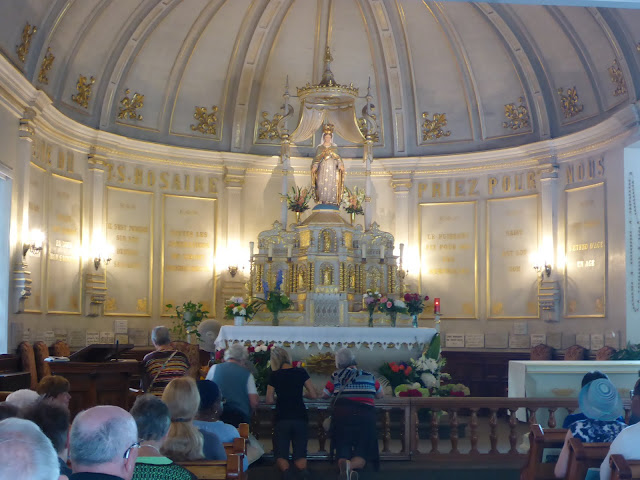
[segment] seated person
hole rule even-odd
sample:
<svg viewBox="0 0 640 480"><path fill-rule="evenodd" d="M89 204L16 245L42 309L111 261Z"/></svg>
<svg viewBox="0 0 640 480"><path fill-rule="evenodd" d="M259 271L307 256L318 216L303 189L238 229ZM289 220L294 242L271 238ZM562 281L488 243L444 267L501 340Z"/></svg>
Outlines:
<svg viewBox="0 0 640 480"><path fill-rule="evenodd" d="M47 375L41 379L36 388L37 393L46 399L50 399L59 404L67 408L69 407L69 403L71 396L69 392L70 388L70 383L66 378L56 375Z"/></svg>
<svg viewBox="0 0 640 480"><path fill-rule="evenodd" d="M57 455L49 440L32 421L16 418L9 418L0 422L0 479L23 480L67 480L66 475L60 475Z"/></svg>
<svg viewBox="0 0 640 480"><path fill-rule="evenodd" d="M236 427L241 423L250 423L252 411L258 406L258 395L254 377L246 366L248 361L248 353L246 348L237 342L226 349L224 356L225 363L212 365L205 379L215 382L220 389L225 402L221 420Z"/></svg>
<svg viewBox="0 0 640 480"><path fill-rule="evenodd" d="M173 380L168 384L162 396L162 400L168 407L171 418L171 423L167 437L162 445L161 452L174 461L186 461L203 459L212 460L226 460L227 457L222 443L216 435L210 432L200 432L193 422L198 411L200 396L194 379L190 377L181 377Z"/></svg>
<svg viewBox="0 0 640 480"><path fill-rule="evenodd" d="M198 390L200 394L200 404L197 416L193 423L202 432L210 432L215 434L222 443L232 442L236 438L240 437L238 430L232 425L224 423L220 420L220 416L223 410L222 401L222 396L218 387L213 381L206 380L196 382ZM244 461L244 470L248 470L248 460L246 455Z"/></svg>
<svg viewBox="0 0 640 480"><path fill-rule="evenodd" d="M159 398L150 394L146 394L137 398L130 412L136 422L140 446L132 480L154 479L159 480L191 480L195 477L186 469L173 463L171 459L162 455L160 449L168 434L171 421L168 406Z"/></svg>
<svg viewBox="0 0 640 480"><path fill-rule="evenodd" d="M147 393L153 394L157 396L161 396L164 389L172 379L184 376L188 370L190 366L189 360L184 353L174 350L170 344L170 333L168 328L164 326L157 326L152 331L151 337L155 350L145 356L141 365L141 389Z"/></svg>
<svg viewBox="0 0 640 480"><path fill-rule="evenodd" d="M38 426L51 442L58 456L58 460L60 465L60 473L69 477L72 473L66 462L68 455L68 434L70 423L70 414L67 407L50 399L45 398L25 409L23 413L24 418L33 422Z"/></svg>
<svg viewBox="0 0 640 480"><path fill-rule="evenodd" d="M556 478L564 478L567 472L569 456L568 440L573 437L578 438L584 443L607 442L612 442L627 425L618 419L623 412L622 402L615 386L608 379L598 379L589 383L582 388L579 395L579 404L581 411L585 414L586 419L577 421L571 424L567 433L564 444L554 470Z"/></svg>
<svg viewBox="0 0 640 480"><path fill-rule="evenodd" d="M4 402L0 402L0 421L7 418L18 417L20 412L18 407L14 405Z"/></svg>
<svg viewBox="0 0 640 480"><path fill-rule="evenodd" d="M596 370L586 373L583 377L581 383L581 388L583 387L592 381L600 378L609 379L609 377L604 373ZM570 425L576 421L586 419L586 416L581 412L578 413L570 414L565 419L561 428L568 429ZM624 417L620 417L620 421L624 421Z"/></svg>
<svg viewBox="0 0 640 480"><path fill-rule="evenodd" d="M28 389L21 389L16 391L15 391L8 395L5 401L6 404L15 405L20 411L29 406L39 401L41 396L36 392L32 390Z"/></svg>

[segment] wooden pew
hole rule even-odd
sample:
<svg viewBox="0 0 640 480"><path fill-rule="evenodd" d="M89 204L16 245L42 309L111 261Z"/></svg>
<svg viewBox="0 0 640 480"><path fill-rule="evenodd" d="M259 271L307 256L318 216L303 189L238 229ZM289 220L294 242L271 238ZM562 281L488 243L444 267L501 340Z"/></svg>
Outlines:
<svg viewBox="0 0 640 480"><path fill-rule="evenodd" d="M240 423L238 427L240 438L234 440L234 442L224 442L223 445L227 454L234 453L244 453L245 457L247 454L247 448L249 444L249 424L245 423Z"/></svg>
<svg viewBox="0 0 640 480"><path fill-rule="evenodd" d="M527 462L521 471L521 480L548 480L555 479L554 470L556 462L542 463L544 450L550 448L562 449L567 431L566 429L544 429L538 424L533 424L530 428L531 430L529 434L530 446L529 454Z"/></svg>
<svg viewBox="0 0 640 480"><path fill-rule="evenodd" d="M220 460L200 460L176 462L179 465L188 470L195 475L198 480L225 480L229 479L238 480L244 480L247 478L246 474L243 470L243 455L234 454L230 454L226 461Z"/></svg>
<svg viewBox="0 0 640 480"><path fill-rule="evenodd" d="M612 471L611 476L611 480L636 480L640 479L640 460L628 460L620 454L612 454L610 457L610 464Z"/></svg>
<svg viewBox="0 0 640 480"><path fill-rule="evenodd" d="M599 468L604 459L608 453L611 442L603 443L584 443L580 440L576 438L569 438L569 457L566 480L584 480L588 469L591 468Z"/></svg>

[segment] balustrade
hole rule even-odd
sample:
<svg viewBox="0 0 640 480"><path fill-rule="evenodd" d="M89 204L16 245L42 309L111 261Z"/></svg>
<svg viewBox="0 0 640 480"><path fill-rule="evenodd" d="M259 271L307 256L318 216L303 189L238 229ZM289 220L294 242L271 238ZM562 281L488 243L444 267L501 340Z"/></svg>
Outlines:
<svg viewBox="0 0 640 480"><path fill-rule="evenodd" d="M536 423L536 412L546 409L549 413L549 428L556 428L555 413L558 409L565 409L570 413L579 407L576 399L539 398L471 397L394 398L376 400L381 460L424 460L489 462L502 461L512 461L514 465L524 462L526 452L518 452L518 443L529 430L529 425ZM307 401L310 425L308 458L325 459L330 458L330 443L322 423L330 414L328 400ZM252 427L255 434L264 443L269 456L273 427L273 405L259 404ZM528 409L528 424L517 421L516 411L521 408ZM630 406L629 401L625 400L625 408L628 418ZM448 440L440 437L444 429L448 435ZM459 434L468 428L464 435Z"/></svg>

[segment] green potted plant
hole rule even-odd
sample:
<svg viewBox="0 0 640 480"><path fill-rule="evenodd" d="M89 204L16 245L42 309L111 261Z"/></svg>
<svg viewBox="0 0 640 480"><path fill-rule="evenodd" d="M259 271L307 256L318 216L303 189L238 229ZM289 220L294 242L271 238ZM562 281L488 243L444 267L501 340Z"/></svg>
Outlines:
<svg viewBox="0 0 640 480"><path fill-rule="evenodd" d="M174 310L175 314L171 314L171 318L178 318L174 321L174 325L171 330L174 334L180 338L185 338L190 344L191 334L195 334L198 339L199 337L198 326L203 319L207 318L209 312L203 309L203 303L195 303L191 301L187 301L181 305L176 305L168 304L165 306L167 310Z"/></svg>

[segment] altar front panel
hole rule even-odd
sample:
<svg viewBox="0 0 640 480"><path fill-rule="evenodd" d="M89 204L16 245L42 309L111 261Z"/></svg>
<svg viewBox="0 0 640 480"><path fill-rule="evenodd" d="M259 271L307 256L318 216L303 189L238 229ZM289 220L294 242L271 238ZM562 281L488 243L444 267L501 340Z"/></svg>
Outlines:
<svg viewBox="0 0 640 480"><path fill-rule="evenodd" d="M637 380L640 367L640 361L510 361L508 377L508 397L556 398L577 398L581 389L581 382L583 375L591 371L598 370L608 375L610 380L614 384L623 400L627 399ZM546 427L548 419L548 411L541 409L536 412L537 422ZM555 415L557 426L561 426L568 413L564 410L558 410ZM516 413L519 420L526 421L526 414L523 408Z"/></svg>

